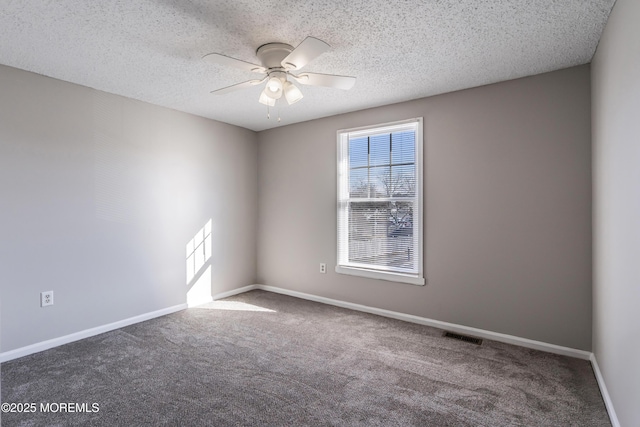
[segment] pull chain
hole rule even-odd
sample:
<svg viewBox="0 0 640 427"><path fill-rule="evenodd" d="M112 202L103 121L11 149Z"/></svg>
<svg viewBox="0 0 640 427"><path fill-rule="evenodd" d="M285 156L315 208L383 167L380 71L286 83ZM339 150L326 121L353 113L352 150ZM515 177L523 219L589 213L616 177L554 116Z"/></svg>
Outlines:
<svg viewBox="0 0 640 427"><path fill-rule="evenodd" d="M279 112L279 107L276 102L275 108L276 107L277 121L280 122L281 122L280 111ZM270 120L270 107L271 106L267 105L267 119Z"/></svg>

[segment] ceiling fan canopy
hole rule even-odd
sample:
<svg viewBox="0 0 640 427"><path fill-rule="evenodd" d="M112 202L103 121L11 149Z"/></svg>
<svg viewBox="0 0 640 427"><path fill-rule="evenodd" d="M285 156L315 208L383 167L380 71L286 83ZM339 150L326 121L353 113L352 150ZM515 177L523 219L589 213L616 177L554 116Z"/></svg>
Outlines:
<svg viewBox="0 0 640 427"><path fill-rule="evenodd" d="M260 103L270 106L274 106L277 100L284 96L290 106L301 99L303 95L299 88L293 84L291 80L306 85L322 86L348 90L355 84L356 77L304 72L306 73L293 74L330 48L328 44L314 37L308 37L294 49L291 45L283 43L268 43L258 47L256 55L262 65L255 64L216 53L207 54L202 58L207 62L219 65L229 66L264 75L261 79L250 80L212 91L212 94L221 95L267 82L259 98Z"/></svg>

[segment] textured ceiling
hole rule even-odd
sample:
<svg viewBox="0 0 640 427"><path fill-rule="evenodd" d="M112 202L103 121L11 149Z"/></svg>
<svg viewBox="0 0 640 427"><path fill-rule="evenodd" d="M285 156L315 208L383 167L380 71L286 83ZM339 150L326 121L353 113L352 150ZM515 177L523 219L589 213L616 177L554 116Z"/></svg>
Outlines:
<svg viewBox="0 0 640 427"><path fill-rule="evenodd" d="M101 90L252 129L259 130L317 118L536 74L590 62L613 4L616 0L427 0L417 1L361 0L296 1L286 0L191 0L0 0L0 63ZM299 85L305 98L291 107L282 102L280 109L281 122L266 117L266 106L258 103L261 86L221 96L210 95L209 91L254 78L257 74L206 63L200 59L205 54L215 52L256 63L255 50L262 44L278 41L297 46L308 35L330 43L331 49L307 65L303 71L356 76L358 81L350 91Z"/></svg>

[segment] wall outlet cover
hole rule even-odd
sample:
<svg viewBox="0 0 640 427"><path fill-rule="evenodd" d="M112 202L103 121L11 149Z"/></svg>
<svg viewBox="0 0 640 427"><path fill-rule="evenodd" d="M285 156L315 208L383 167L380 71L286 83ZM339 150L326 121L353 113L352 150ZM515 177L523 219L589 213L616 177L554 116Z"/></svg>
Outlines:
<svg viewBox="0 0 640 427"><path fill-rule="evenodd" d="M41 292L41 307L52 305L54 304L53 295L53 291L44 291L46 292Z"/></svg>

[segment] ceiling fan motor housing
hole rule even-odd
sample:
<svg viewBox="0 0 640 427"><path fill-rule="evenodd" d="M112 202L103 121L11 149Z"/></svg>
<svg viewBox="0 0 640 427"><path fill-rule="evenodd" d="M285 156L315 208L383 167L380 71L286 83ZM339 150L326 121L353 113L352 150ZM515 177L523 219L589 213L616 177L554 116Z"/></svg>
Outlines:
<svg viewBox="0 0 640 427"><path fill-rule="evenodd" d="M256 52L256 55L260 60L263 66L269 70L274 69L283 69L281 62L293 51L293 47L291 45L282 43L268 43L259 47Z"/></svg>

